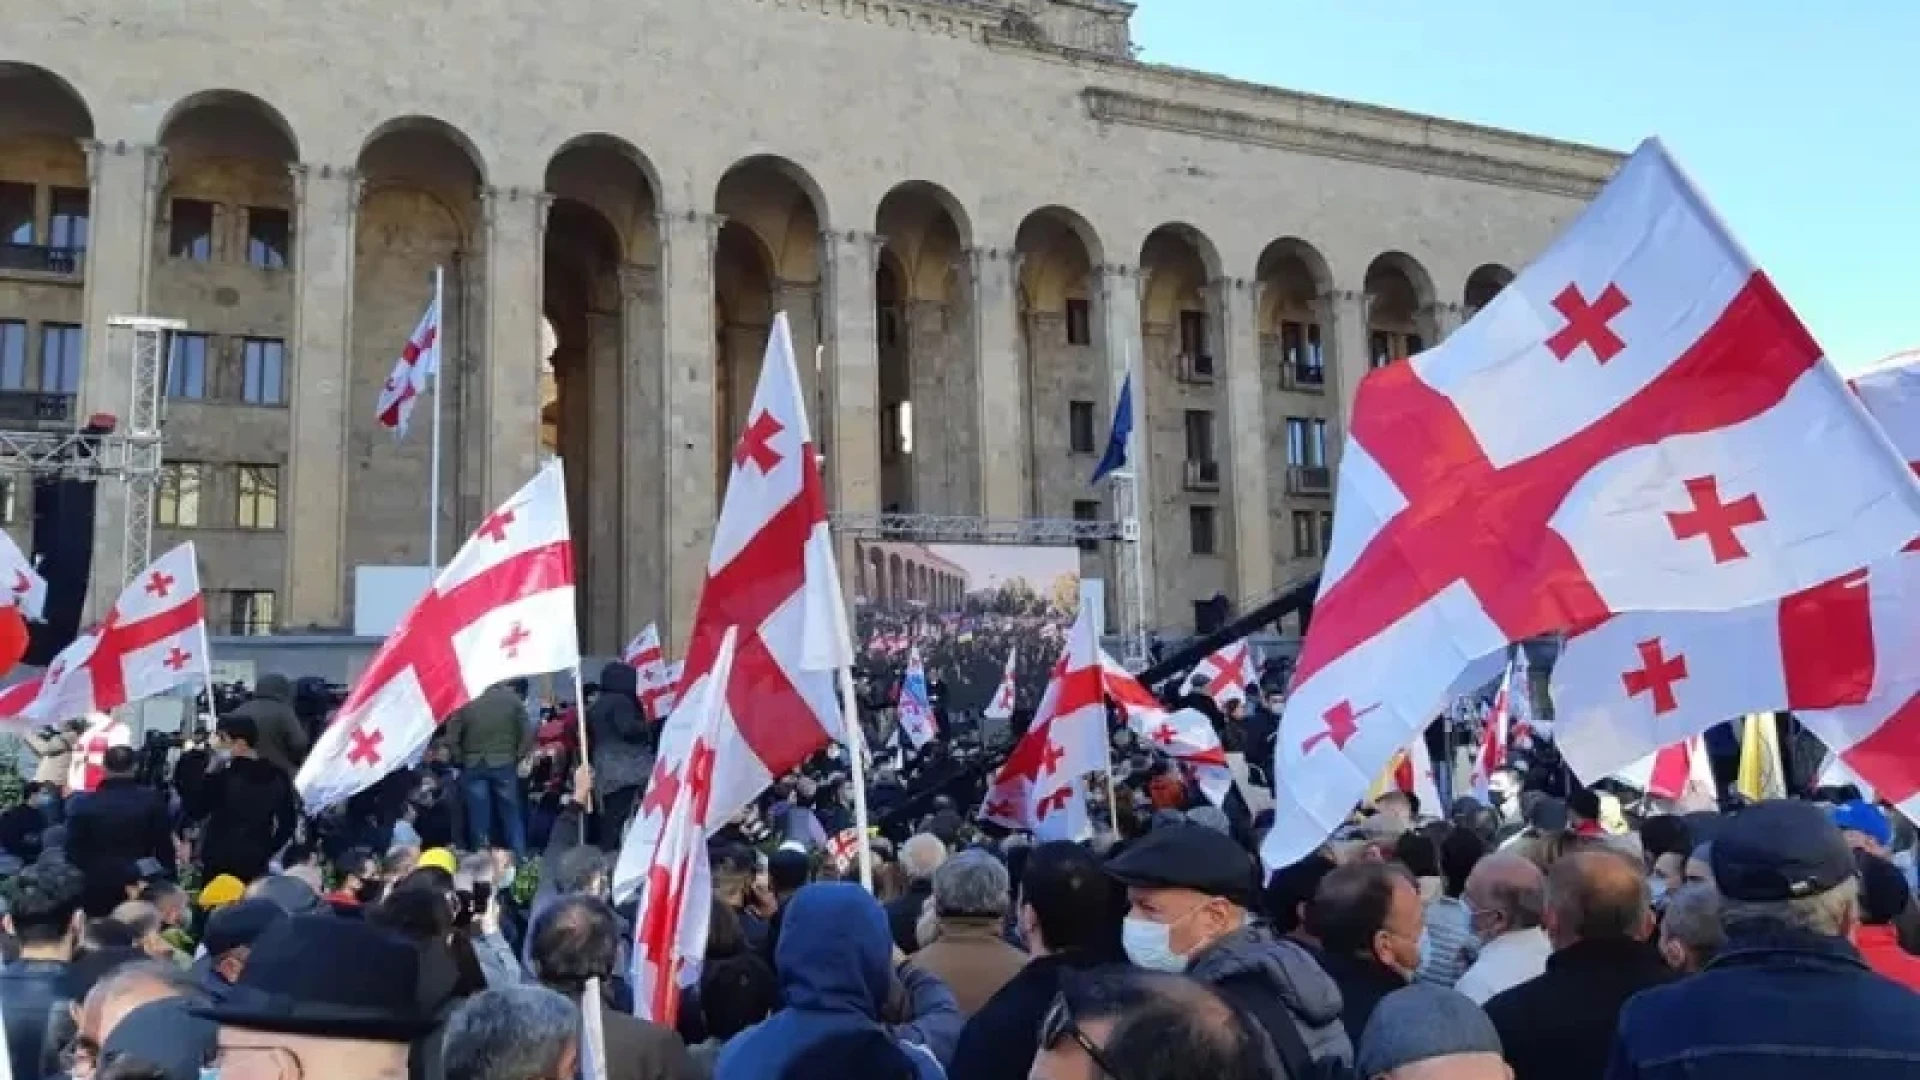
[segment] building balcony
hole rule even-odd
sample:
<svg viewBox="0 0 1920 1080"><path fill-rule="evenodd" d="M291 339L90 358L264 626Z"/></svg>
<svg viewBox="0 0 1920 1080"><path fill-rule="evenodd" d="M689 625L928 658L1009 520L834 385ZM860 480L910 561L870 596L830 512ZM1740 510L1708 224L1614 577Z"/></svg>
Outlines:
<svg viewBox="0 0 1920 1080"><path fill-rule="evenodd" d="M1287 478L1287 490L1290 495L1331 495L1332 483L1332 470L1324 466L1291 465L1288 469Z"/></svg>
<svg viewBox="0 0 1920 1080"><path fill-rule="evenodd" d="M1204 492L1217 492L1220 488L1220 469L1219 462L1211 460L1187 460L1185 464L1185 487L1187 491Z"/></svg>
<svg viewBox="0 0 1920 1080"><path fill-rule="evenodd" d="M0 270L62 275L78 275L84 263L84 249L32 244L11 244L0 244Z"/></svg>

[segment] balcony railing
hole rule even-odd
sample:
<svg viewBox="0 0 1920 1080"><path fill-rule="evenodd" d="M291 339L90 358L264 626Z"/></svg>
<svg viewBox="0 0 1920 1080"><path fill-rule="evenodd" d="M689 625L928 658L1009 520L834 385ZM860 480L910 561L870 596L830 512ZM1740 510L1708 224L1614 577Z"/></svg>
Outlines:
<svg viewBox="0 0 1920 1080"><path fill-rule="evenodd" d="M1323 390L1325 385L1325 367L1321 364L1310 364L1298 361L1281 364L1282 377L1287 389L1316 391Z"/></svg>
<svg viewBox="0 0 1920 1080"><path fill-rule="evenodd" d="M1324 466L1313 466L1293 465L1288 468L1288 492L1293 495L1323 495L1330 494L1332 485L1332 470Z"/></svg>
<svg viewBox="0 0 1920 1080"><path fill-rule="evenodd" d="M1220 487L1220 473L1219 462L1212 460L1187 460L1185 464L1185 488L1190 491L1218 491Z"/></svg>
<svg viewBox="0 0 1920 1080"><path fill-rule="evenodd" d="M1212 356L1202 353L1183 353L1178 356L1178 369L1180 381L1191 384L1202 385L1211 385L1215 378L1214 362Z"/></svg>
<svg viewBox="0 0 1920 1080"><path fill-rule="evenodd" d="M9 270L69 275L77 274L84 261L84 249L67 247L10 243L0 245L0 270Z"/></svg>

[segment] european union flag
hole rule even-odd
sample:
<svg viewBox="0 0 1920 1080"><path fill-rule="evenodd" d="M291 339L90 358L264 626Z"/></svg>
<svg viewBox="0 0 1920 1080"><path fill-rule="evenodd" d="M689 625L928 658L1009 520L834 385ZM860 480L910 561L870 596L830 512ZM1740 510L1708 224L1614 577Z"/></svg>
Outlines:
<svg viewBox="0 0 1920 1080"><path fill-rule="evenodd" d="M1133 412L1131 394L1131 373L1124 380L1119 396L1108 445L1092 477L1091 484L1096 485L1110 474L1125 467L1128 462L1128 446L1133 426Z"/></svg>

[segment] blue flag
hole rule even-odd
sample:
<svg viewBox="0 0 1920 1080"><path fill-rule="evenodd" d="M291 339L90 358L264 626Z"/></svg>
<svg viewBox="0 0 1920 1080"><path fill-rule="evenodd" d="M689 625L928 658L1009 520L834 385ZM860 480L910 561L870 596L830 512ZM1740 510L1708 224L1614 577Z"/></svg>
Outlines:
<svg viewBox="0 0 1920 1080"><path fill-rule="evenodd" d="M1126 467L1128 460L1128 445L1133 427L1133 412L1131 394L1131 373L1126 376L1119 395L1109 441L1105 451L1089 483L1096 485L1111 473Z"/></svg>

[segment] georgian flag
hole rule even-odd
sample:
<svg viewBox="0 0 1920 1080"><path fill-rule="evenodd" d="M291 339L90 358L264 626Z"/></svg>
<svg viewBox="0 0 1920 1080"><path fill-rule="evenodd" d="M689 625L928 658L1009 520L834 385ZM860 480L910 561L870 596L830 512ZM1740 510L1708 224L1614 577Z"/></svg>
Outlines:
<svg viewBox="0 0 1920 1080"><path fill-rule="evenodd" d="M650 623L627 646L623 653L623 661L636 669L638 692L649 717L657 721L671 713L675 707L677 688L680 676L680 664L667 662L656 623Z"/></svg>
<svg viewBox="0 0 1920 1080"><path fill-rule="evenodd" d="M984 711L986 717L1003 720L1012 716L1015 704L1017 649L1010 649L1002 679L998 685L993 697Z"/></svg>
<svg viewBox="0 0 1920 1080"><path fill-rule="evenodd" d="M47 583L9 534L0 529L0 591L0 602L16 606L27 619L38 622L42 620L47 591Z"/></svg>
<svg viewBox="0 0 1920 1080"><path fill-rule="evenodd" d="M911 648L897 703L899 725L914 749L919 750L936 737L937 727L931 704L923 663L917 646Z"/></svg>
<svg viewBox="0 0 1920 1080"><path fill-rule="evenodd" d="M1211 721L1196 709L1167 710L1142 684L1117 661L1102 652L1104 692L1120 706L1132 730L1146 745L1178 762L1193 777L1208 801L1223 807L1235 783L1225 752Z"/></svg>
<svg viewBox="0 0 1920 1080"><path fill-rule="evenodd" d="M420 395L426 391L440 364L441 315L442 301L437 283L435 293L415 330L406 343L391 375L382 388L377 407L377 422L395 433L395 438L404 438L410 417Z"/></svg>
<svg viewBox="0 0 1920 1080"><path fill-rule="evenodd" d="M1359 388L1340 471L1334 539L1276 743L1276 821L1262 852L1269 866L1287 865L1314 850L1343 822L1380 768L1433 718L1455 678L1470 662L1515 641L1636 611L1726 611L1804 590L1890 554L1920 533L1920 490L1767 277L1750 261L1657 141L1646 142L1553 245L1455 335L1416 357L1368 373Z"/></svg>
<svg viewBox="0 0 1920 1080"><path fill-rule="evenodd" d="M1235 702L1245 703L1247 685L1254 681L1250 648L1244 638L1222 648L1202 659L1182 684L1182 694L1204 692L1223 710Z"/></svg>
<svg viewBox="0 0 1920 1080"><path fill-rule="evenodd" d="M1085 775L1110 768L1101 655L1090 609L1083 608L1069 634L1067 647L1056 664L1032 724L990 782L980 816L1013 829L1027 830L1043 843L1055 840L1079 841L1091 836L1092 828L1086 809Z"/></svg>

